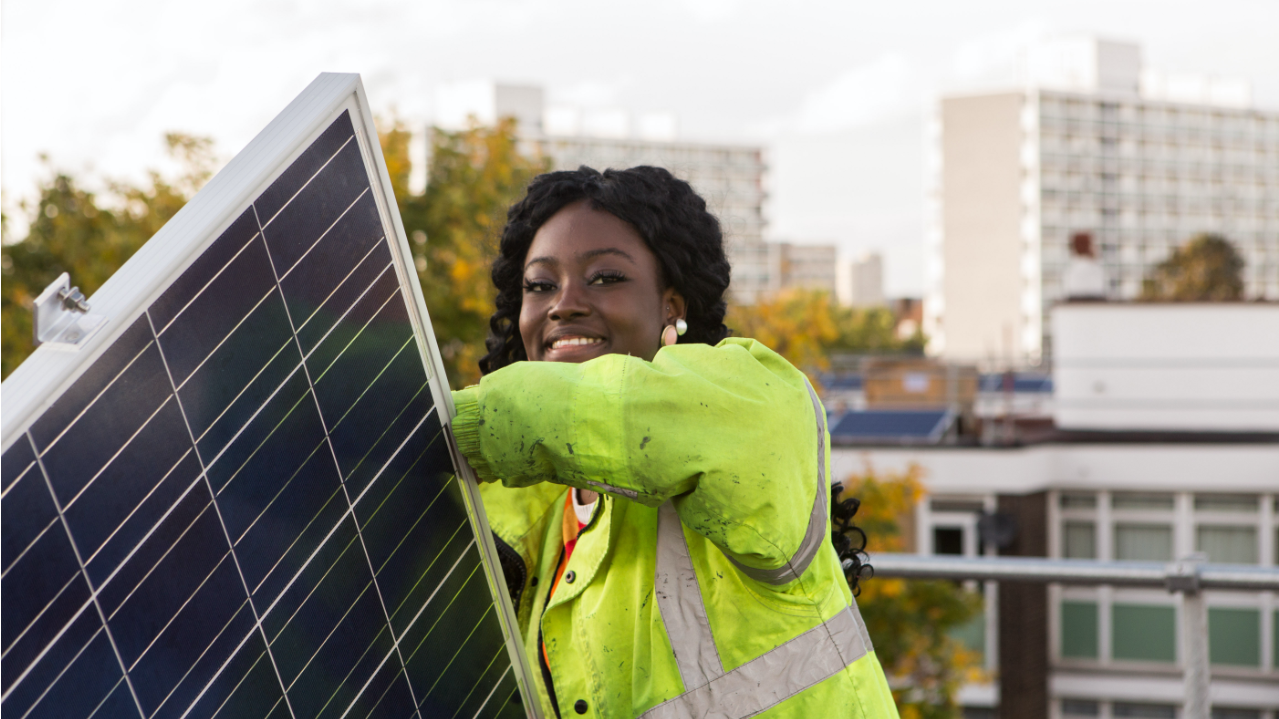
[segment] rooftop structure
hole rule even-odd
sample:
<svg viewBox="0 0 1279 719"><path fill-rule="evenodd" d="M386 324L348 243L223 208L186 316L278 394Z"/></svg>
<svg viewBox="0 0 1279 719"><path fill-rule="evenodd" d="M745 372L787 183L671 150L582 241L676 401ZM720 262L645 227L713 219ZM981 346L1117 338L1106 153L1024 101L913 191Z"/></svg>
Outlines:
<svg viewBox="0 0 1279 719"><path fill-rule="evenodd" d="M1279 566L1279 345L1265 328L1279 327L1279 303L1163 304L1086 302L1059 304L1049 313L1056 340L1053 373L987 373L978 377L974 414L987 429L965 439L955 428L936 434L926 418L884 417L867 402L864 377L821 378L832 412L832 480L839 481L873 467L878 476L920 466L929 496L914 509L907 551L923 555L1032 556L1064 559L1168 562L1202 552L1210 563ZM1112 586L1067 586L988 582L971 585L986 596L986 612L959 634L982 658L993 680L964 686L958 697L970 716L1070 719L1074 717L1180 717L1190 650L1180 622L1186 597L1159 589ZM1279 712L1279 599L1272 591L1205 591L1213 716L1273 719ZM1016 526L1014 540L1005 543L981 527L1001 524ZM941 400L935 400L934 417L945 415Z"/></svg>

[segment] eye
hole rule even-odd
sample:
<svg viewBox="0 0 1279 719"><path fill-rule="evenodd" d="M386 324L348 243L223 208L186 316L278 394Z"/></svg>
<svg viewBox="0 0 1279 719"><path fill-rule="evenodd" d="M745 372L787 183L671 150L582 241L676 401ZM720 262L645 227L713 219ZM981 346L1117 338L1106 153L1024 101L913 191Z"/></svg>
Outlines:
<svg viewBox="0 0 1279 719"><path fill-rule="evenodd" d="M605 270L597 272L590 277L589 282L590 285L608 285L624 281L627 279L624 273L612 270Z"/></svg>
<svg viewBox="0 0 1279 719"><path fill-rule="evenodd" d="M537 280L525 280L523 286L524 293L536 293L554 291L554 284L550 282Z"/></svg>

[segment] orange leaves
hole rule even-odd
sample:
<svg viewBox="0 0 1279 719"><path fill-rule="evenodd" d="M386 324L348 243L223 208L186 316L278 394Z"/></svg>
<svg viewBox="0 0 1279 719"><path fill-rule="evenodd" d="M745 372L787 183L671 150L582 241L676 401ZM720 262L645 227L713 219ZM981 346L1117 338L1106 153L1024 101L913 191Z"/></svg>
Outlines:
<svg viewBox="0 0 1279 719"><path fill-rule="evenodd" d="M780 354L797 367L823 369L829 366L825 349L840 336L835 321L834 307L829 293L805 290L790 290L779 293L752 306L735 306L731 308L727 323L738 336L754 338Z"/></svg>
<svg viewBox="0 0 1279 719"><path fill-rule="evenodd" d="M956 640L951 634L981 613L981 597L947 581L916 581L877 577L861 580L858 603L875 646L877 656L889 677L901 716L931 719L960 716L954 697L961 683L981 679L981 655ZM862 471L843 480L844 496L855 496L862 501L854 522L866 533L871 566L877 552L913 551L913 517L916 505L925 499L922 468L912 464L903 471L878 472L867 461Z"/></svg>
<svg viewBox="0 0 1279 719"><path fill-rule="evenodd" d="M506 118L493 127L476 124L456 133L433 128L430 132L430 156L425 193L413 195L407 185L413 167L409 151L410 134L398 120L385 121L378 134L407 234L426 239L412 244L420 279L451 386L460 387L479 381L477 361L486 352L484 345L495 294L488 274L509 206L521 197L530 179L547 168L540 159L519 153L514 119Z"/></svg>

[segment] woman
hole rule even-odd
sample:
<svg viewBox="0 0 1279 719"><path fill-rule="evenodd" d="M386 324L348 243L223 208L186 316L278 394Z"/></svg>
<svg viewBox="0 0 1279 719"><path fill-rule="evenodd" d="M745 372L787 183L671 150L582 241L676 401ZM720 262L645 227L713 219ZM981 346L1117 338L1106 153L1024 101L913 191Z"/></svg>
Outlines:
<svg viewBox="0 0 1279 719"><path fill-rule="evenodd" d="M528 657L537 665L538 693L546 716L738 717L897 716L889 691L830 541L825 414L803 375L774 352L750 339L729 338L723 320L729 268L718 223L688 184L655 167L601 173L589 169L540 175L511 209L492 274L499 291L481 384L453 393L458 412L452 426L460 448L480 477L486 513L496 537Z"/></svg>

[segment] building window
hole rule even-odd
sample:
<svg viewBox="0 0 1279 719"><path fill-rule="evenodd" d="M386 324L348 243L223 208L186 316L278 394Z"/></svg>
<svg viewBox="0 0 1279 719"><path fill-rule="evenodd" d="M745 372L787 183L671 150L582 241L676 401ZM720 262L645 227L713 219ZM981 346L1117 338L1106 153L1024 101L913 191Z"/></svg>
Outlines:
<svg viewBox="0 0 1279 719"><path fill-rule="evenodd" d="M1094 717L1100 716L1100 706L1099 702L1091 700L1075 699L1061 699L1061 710L1063 716Z"/></svg>
<svg viewBox="0 0 1279 719"><path fill-rule="evenodd" d="M1172 510L1174 507L1173 494L1160 493L1117 492L1112 497L1112 508L1118 510Z"/></svg>
<svg viewBox="0 0 1279 719"><path fill-rule="evenodd" d="M1261 719L1261 711L1257 709L1252 709L1217 707L1213 707L1211 711L1211 719Z"/></svg>
<svg viewBox="0 0 1279 719"><path fill-rule="evenodd" d="M1251 526L1209 525L1199 525L1196 530L1196 550L1207 554L1209 561L1217 563L1254 564L1258 563L1258 541L1256 528Z"/></svg>
<svg viewBox="0 0 1279 719"><path fill-rule="evenodd" d="M1261 662L1261 639L1260 612L1255 609L1210 607L1208 611L1209 639L1209 656L1211 664L1219 664L1258 667Z"/></svg>
<svg viewBox="0 0 1279 719"><path fill-rule="evenodd" d="M1176 719L1177 711L1176 707L1172 705L1148 704L1142 704L1123 702L1115 702L1112 707L1112 716L1117 717L1151 719Z"/></svg>
<svg viewBox="0 0 1279 719"><path fill-rule="evenodd" d="M1117 660L1147 661L1172 663L1176 661L1176 630L1175 611L1173 606L1127 604L1115 603L1112 607L1112 657Z"/></svg>
<svg viewBox="0 0 1279 719"><path fill-rule="evenodd" d="M1213 511L1257 513L1259 507L1259 498L1255 495L1211 494L1196 494L1194 500L1195 511Z"/></svg>
<svg viewBox="0 0 1279 719"><path fill-rule="evenodd" d="M1096 495L1092 493L1076 493L1068 492L1061 494L1059 502L1060 506L1064 509L1092 509L1096 507Z"/></svg>
<svg viewBox="0 0 1279 719"><path fill-rule="evenodd" d="M1117 523L1114 530L1115 544L1115 558L1119 560L1148 561L1170 561L1172 557L1172 529L1170 525Z"/></svg>
<svg viewBox="0 0 1279 719"><path fill-rule="evenodd" d="M1094 522L1078 521L1067 521L1063 523L1062 542L1062 549L1064 558L1081 559L1096 559L1095 526Z"/></svg>
<svg viewBox="0 0 1279 719"><path fill-rule="evenodd" d="M1098 605L1094 602L1074 601L1062 601L1061 606L1061 654L1063 658L1097 659L1099 655Z"/></svg>
<svg viewBox="0 0 1279 719"><path fill-rule="evenodd" d="M951 638L962 644L970 651L981 657L985 657L986 647L986 617L985 612L980 612L967 622L954 628L950 632ZM985 662L979 660L979 665Z"/></svg>
<svg viewBox="0 0 1279 719"><path fill-rule="evenodd" d="M933 553L939 555L964 555L963 529L956 527L933 527Z"/></svg>

